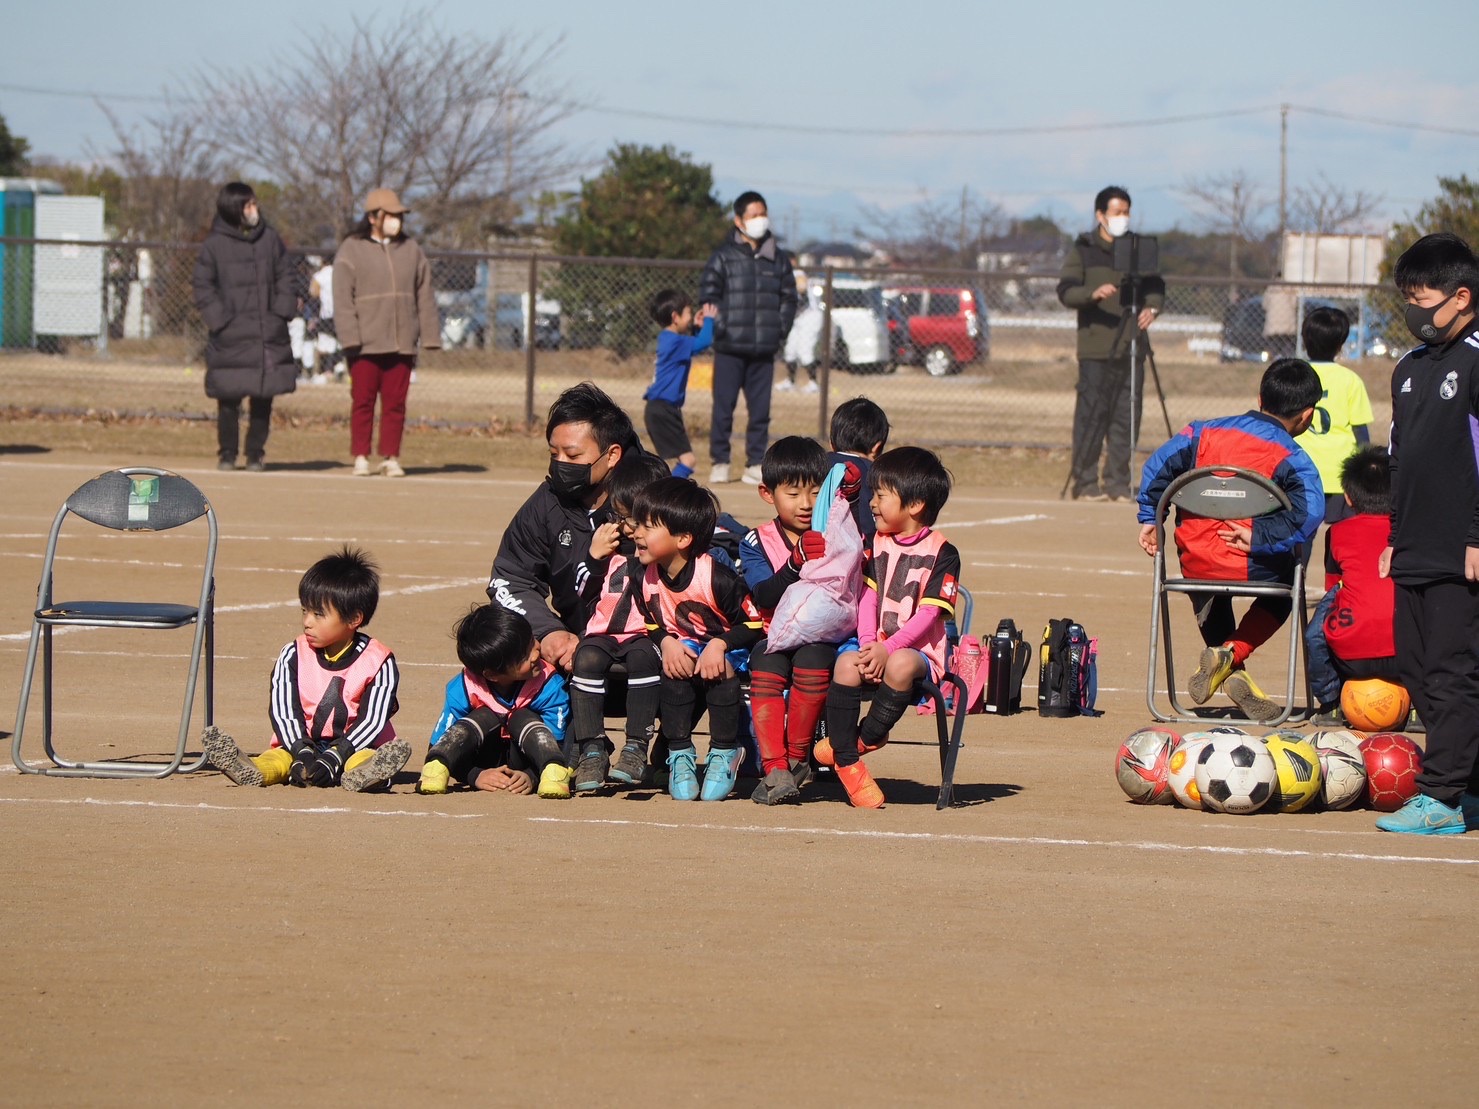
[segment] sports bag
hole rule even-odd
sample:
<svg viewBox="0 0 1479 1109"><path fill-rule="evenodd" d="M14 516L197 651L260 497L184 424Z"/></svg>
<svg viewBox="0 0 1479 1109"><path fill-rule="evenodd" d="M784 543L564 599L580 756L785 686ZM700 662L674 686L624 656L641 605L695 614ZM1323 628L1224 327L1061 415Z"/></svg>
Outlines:
<svg viewBox="0 0 1479 1109"><path fill-rule="evenodd" d="M786 589L771 618L767 650L786 651L810 644L841 642L856 634L858 610L862 585L862 539L847 501L838 490L842 467L839 463L823 484L816 504L824 507L819 522L827 544L823 557L806 561L801 567L800 580Z"/></svg>
<svg viewBox="0 0 1479 1109"><path fill-rule="evenodd" d="M1039 715L1047 717L1094 716L1101 715L1094 707L1097 696L1097 640L1089 636L1081 624L1069 618L1049 620L1045 628L1041 645L1038 699Z"/></svg>

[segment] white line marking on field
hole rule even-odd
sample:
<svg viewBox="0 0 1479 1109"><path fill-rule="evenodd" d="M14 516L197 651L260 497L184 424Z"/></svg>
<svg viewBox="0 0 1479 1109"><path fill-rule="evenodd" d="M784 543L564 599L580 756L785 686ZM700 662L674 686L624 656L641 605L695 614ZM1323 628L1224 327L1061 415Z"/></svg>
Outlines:
<svg viewBox="0 0 1479 1109"><path fill-rule="evenodd" d="M938 525L939 529L945 532L966 528L982 526L994 526L1037 521L1051 519L1050 515L1033 513L1021 515L988 518L971 521L941 521Z"/></svg>
<svg viewBox="0 0 1479 1109"><path fill-rule="evenodd" d="M725 831L743 833L809 835L845 838L866 838L955 843L1064 847L1119 848L1148 852L1201 853L1241 856L1299 857L1338 860L1425 863L1479 867L1479 858L1453 858L1322 851L1282 848L1259 848L1171 843L1152 841L1098 840L1073 838L894 831L870 829L835 829L808 827L774 827L646 821L627 819L589 819L530 816L529 821L545 823L583 824Z"/></svg>
<svg viewBox="0 0 1479 1109"><path fill-rule="evenodd" d="M135 800L108 800L88 797L79 799L71 798L0 798L0 803L20 804L74 805L221 812L264 812L315 815L336 815L345 814L453 819L458 820L487 818L490 814L486 813L453 814L435 810L365 810L336 806L292 807L278 806L237 806L206 803L187 803Z"/></svg>
<svg viewBox="0 0 1479 1109"><path fill-rule="evenodd" d="M1143 577L1149 580L1149 570L1118 569L1101 567L1075 567L1072 572L1076 574L1094 574L1120 576ZM1018 569L1038 571L1042 569L1042 565L994 561L972 561L970 566L995 569Z"/></svg>

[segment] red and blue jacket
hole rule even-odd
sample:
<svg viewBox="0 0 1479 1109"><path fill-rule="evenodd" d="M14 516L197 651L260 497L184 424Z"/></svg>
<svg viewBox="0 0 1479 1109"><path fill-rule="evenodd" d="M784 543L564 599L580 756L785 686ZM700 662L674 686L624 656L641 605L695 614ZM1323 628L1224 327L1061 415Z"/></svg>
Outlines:
<svg viewBox="0 0 1479 1109"><path fill-rule="evenodd" d="M1178 510L1175 538L1183 576L1215 580L1290 581L1297 547L1310 542L1323 519L1325 508L1324 491L1317 467L1277 420L1261 412L1252 411L1236 416L1191 423L1153 454L1145 466L1138 498L1138 519L1141 524L1154 523L1158 501L1173 479L1195 468L1220 465L1238 466L1269 477L1289 498L1292 509L1237 521L1221 521ZM1227 545L1217 534L1231 522L1252 526L1251 552L1245 554Z"/></svg>

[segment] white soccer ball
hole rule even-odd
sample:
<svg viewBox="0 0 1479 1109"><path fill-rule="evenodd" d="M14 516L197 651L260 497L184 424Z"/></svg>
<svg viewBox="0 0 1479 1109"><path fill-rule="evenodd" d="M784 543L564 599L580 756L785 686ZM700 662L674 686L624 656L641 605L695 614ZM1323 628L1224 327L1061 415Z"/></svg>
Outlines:
<svg viewBox="0 0 1479 1109"><path fill-rule="evenodd" d="M1198 758L1195 775L1203 807L1211 811L1233 814L1247 814L1256 812L1267 804L1278 788L1278 776L1274 762L1262 740L1249 736L1218 735L1207 741Z"/></svg>
<svg viewBox="0 0 1479 1109"><path fill-rule="evenodd" d="M1116 757L1116 774L1118 783L1129 798L1138 804L1172 804L1173 798L1167 783L1168 760L1180 741L1179 735L1165 728L1146 728L1134 732L1121 744Z"/></svg>
<svg viewBox="0 0 1479 1109"><path fill-rule="evenodd" d="M1177 803L1184 807L1200 810L1202 806L1200 794L1195 779L1197 761L1203 747L1214 737L1208 731L1186 733L1182 742L1172 753L1168 765L1168 783Z"/></svg>
<svg viewBox="0 0 1479 1109"><path fill-rule="evenodd" d="M1322 798L1326 809L1339 810L1352 807L1364 796L1366 777L1364 758L1360 746L1360 737L1351 731L1343 729L1317 732L1310 738L1318 753L1322 770Z"/></svg>

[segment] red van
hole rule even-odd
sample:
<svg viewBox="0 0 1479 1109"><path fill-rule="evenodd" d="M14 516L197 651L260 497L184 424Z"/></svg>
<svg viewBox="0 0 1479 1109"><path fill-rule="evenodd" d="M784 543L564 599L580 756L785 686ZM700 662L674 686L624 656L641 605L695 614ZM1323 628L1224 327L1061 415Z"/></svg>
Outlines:
<svg viewBox="0 0 1479 1109"><path fill-rule="evenodd" d="M989 327L984 299L979 290L956 286L901 286L884 289L884 297L896 311L890 313L890 329L898 332L900 317L906 324L907 335L894 335L897 360L922 364L931 376L942 376L958 373L965 365L989 359Z"/></svg>

